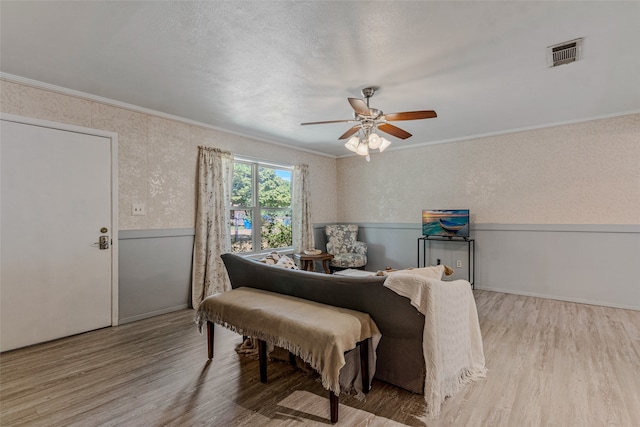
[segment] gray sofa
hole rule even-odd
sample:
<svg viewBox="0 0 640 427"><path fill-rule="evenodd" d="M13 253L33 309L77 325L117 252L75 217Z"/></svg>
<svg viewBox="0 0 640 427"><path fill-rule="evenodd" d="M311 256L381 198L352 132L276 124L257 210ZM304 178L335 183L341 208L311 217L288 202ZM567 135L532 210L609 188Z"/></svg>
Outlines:
<svg viewBox="0 0 640 427"><path fill-rule="evenodd" d="M281 268L231 254L223 254L222 257L229 275L232 288L248 287L285 294L318 302L368 313L376 323L383 335L377 349L377 358L375 378L421 395L424 391L425 367L422 346L422 340L425 318L410 304L409 300L382 286L386 277L375 276L365 277L349 277Z"/></svg>

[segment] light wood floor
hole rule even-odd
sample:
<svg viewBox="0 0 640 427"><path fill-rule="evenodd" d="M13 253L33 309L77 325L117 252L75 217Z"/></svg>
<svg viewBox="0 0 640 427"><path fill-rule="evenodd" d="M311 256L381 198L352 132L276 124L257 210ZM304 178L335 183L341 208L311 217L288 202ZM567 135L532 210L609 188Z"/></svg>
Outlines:
<svg viewBox="0 0 640 427"><path fill-rule="evenodd" d="M0 355L0 426L302 426L329 425L329 406L326 392L311 373L277 362L269 363L269 384L259 383L258 362L236 354L233 347L242 340L235 334L217 327L215 359L207 364L205 336L198 334L190 309L117 327L103 329ZM487 378L471 384L444 404L439 419L425 420L422 397L378 381L364 403L352 397L340 397L340 426L640 426L640 312L600 307L483 291L475 291L489 372Z"/></svg>

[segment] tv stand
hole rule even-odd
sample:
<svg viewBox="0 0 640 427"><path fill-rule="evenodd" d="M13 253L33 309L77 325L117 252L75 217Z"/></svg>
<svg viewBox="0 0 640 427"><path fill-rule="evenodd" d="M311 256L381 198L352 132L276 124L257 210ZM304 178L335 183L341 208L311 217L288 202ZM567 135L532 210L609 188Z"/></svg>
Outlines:
<svg viewBox="0 0 640 427"><path fill-rule="evenodd" d="M475 289L474 283L475 279L475 240L467 237L451 236L440 236L427 235L418 238L417 242L418 244L418 261L417 263L418 267L426 267L426 249L427 251L426 243L429 241L455 242L462 243L467 243L468 247L468 280L471 285L472 289ZM420 244L422 241L422 265L420 258Z"/></svg>

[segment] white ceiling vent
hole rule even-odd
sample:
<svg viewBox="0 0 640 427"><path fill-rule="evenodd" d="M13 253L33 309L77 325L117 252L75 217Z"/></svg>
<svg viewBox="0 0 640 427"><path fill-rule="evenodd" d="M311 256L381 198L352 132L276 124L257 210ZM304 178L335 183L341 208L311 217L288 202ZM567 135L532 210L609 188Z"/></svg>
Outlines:
<svg viewBox="0 0 640 427"><path fill-rule="evenodd" d="M547 58L549 67L553 67L577 61L580 57L581 52L582 38L573 40L547 47Z"/></svg>

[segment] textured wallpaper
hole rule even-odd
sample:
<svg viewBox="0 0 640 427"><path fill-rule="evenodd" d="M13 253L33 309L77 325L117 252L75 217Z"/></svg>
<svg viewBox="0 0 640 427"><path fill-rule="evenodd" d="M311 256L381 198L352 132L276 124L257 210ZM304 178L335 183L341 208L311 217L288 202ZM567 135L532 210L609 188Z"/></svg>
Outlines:
<svg viewBox="0 0 640 427"><path fill-rule="evenodd" d="M319 223L338 221L394 223L419 223L421 209L470 208L474 223L531 224L640 224L640 114L631 115L469 140L373 154L369 164L358 156L334 159L249 139L243 137L77 97L1 80L0 108L2 112L116 132L119 138L119 229L193 228L195 217L195 188L198 144L230 150L238 155L290 164L307 163L310 167L313 221ZM131 216L131 203L146 203L146 216Z"/></svg>
<svg viewBox="0 0 640 427"><path fill-rule="evenodd" d="M143 229L189 228L194 226L195 216L196 178L198 146L203 145L227 149L238 155L287 164L309 164L312 198L313 221L319 223L335 221L336 215L336 160L330 158L257 141L214 130L77 97L7 81L0 80L0 108L2 112L114 132L118 133L119 225L120 230ZM132 216L132 203L146 203L146 216Z"/></svg>
<svg viewBox="0 0 640 427"><path fill-rule="evenodd" d="M338 183L350 183L340 187L338 194L338 221L420 223L421 209L470 209L474 223L531 224L640 224L640 114L611 118L457 142L393 151L372 155L370 164L360 157L338 158Z"/></svg>

